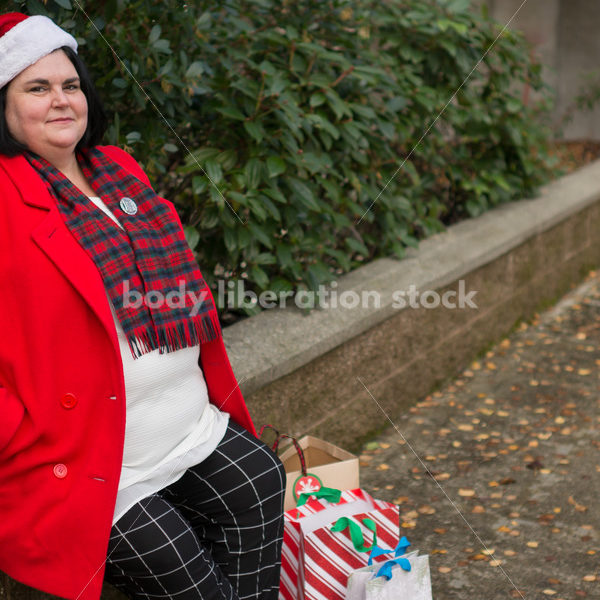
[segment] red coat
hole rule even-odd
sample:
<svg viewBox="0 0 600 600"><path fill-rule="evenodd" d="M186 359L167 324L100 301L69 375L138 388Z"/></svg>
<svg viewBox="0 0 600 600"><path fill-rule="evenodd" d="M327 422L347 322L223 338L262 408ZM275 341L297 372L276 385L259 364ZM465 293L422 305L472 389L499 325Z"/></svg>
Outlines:
<svg viewBox="0 0 600 600"><path fill-rule="evenodd" d="M92 260L73 238L40 177L23 157L0 158L0 570L28 585L68 599L97 600L100 594L122 460L125 425L125 386L116 331L101 277ZM201 362L211 401L250 431L255 432L221 339L202 345ZM113 146L103 150L145 183L149 180L131 156Z"/></svg>

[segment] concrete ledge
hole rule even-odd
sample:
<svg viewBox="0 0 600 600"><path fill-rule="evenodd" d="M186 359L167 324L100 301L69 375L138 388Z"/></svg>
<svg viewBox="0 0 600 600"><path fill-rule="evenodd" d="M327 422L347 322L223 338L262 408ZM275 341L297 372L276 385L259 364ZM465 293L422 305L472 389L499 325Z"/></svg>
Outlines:
<svg viewBox="0 0 600 600"><path fill-rule="evenodd" d="M600 160L541 189L537 198L506 204L477 218L454 225L445 232L423 241L405 260L380 259L341 277L335 291L378 292L380 306L317 309L307 314L295 307L272 309L227 328L224 335L231 360L256 422L275 422L280 428L295 434L311 432L355 447L359 438L384 426L387 420L378 408L368 419L356 397L362 394L364 403L369 396L356 379L357 374L376 386L383 386L388 377L397 371L397 385L387 384L386 402L395 416L442 380L454 374L485 347L509 331L517 320L529 317L539 305L555 298L580 279L584 270L600 265L599 242ZM414 286L420 290L456 290L462 278L467 290L477 290L478 310L464 310L394 308L392 293ZM415 385L409 372L400 377L402 369L414 364L419 355L429 366L426 373L419 372L419 385ZM383 373L373 365L379 360L387 365ZM454 359L437 355L453 349ZM346 414L341 427L338 423L342 406ZM349 426L358 419L361 427Z"/></svg>

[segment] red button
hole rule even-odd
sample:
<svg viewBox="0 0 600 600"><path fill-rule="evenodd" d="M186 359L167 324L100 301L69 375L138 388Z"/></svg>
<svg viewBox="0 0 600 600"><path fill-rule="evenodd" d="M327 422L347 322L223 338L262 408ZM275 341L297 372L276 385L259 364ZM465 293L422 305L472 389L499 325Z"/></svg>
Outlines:
<svg viewBox="0 0 600 600"><path fill-rule="evenodd" d="M68 409L72 408L77 404L78 400L76 396L74 394L70 393L66 393L61 397L61 402L62 406Z"/></svg>
<svg viewBox="0 0 600 600"><path fill-rule="evenodd" d="M54 474L57 478L61 479L66 477L68 472L66 465L59 463L54 466L53 470Z"/></svg>

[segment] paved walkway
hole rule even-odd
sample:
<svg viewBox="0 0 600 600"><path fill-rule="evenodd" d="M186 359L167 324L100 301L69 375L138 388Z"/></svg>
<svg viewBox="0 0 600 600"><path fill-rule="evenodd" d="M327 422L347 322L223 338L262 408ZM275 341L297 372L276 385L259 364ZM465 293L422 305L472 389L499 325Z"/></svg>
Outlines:
<svg viewBox="0 0 600 600"><path fill-rule="evenodd" d="M429 554L434 600L493 600L507 598L600 599L600 273L592 273L583 284L530 324L525 324L467 368L461 376L421 402L385 433L365 446L361 458L361 482L373 495L400 504L402 531L419 551Z"/></svg>

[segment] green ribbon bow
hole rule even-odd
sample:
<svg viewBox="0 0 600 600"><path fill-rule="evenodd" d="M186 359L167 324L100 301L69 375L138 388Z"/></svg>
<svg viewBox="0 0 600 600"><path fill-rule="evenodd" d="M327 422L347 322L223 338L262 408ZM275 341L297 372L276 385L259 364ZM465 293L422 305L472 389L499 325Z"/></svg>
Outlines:
<svg viewBox="0 0 600 600"><path fill-rule="evenodd" d="M371 518L366 518L362 520L363 525L368 529L373 532L373 543L369 546L365 545L363 533L361 528L357 522L352 520L348 517L340 517L332 527L332 531L337 532L349 528L350 538L356 550L360 552L371 550L376 544L377 539L375 522Z"/></svg>
<svg viewBox="0 0 600 600"><path fill-rule="evenodd" d="M321 487L318 491L309 493L302 493L298 498L297 507L304 505L311 497L320 498L328 501L332 503L339 503L341 496L341 490L332 488L325 487Z"/></svg>

